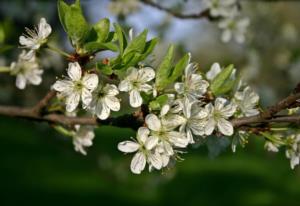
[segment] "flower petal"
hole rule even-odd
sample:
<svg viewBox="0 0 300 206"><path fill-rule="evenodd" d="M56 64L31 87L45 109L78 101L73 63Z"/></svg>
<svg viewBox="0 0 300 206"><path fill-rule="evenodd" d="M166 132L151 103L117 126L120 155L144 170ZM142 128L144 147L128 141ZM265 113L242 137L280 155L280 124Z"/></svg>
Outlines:
<svg viewBox="0 0 300 206"><path fill-rule="evenodd" d="M136 108L142 105L143 100L139 92L140 91L138 91L134 89L135 90L130 91L130 95L129 93L130 99L130 105L135 108Z"/></svg>
<svg viewBox="0 0 300 206"><path fill-rule="evenodd" d="M115 96L119 94L119 90L118 89L115 85L111 84L106 84L104 88L103 89L106 95L113 96Z"/></svg>
<svg viewBox="0 0 300 206"><path fill-rule="evenodd" d="M161 121L156 115L152 114L148 114L145 119L145 121L149 129L155 131L160 131L161 129Z"/></svg>
<svg viewBox="0 0 300 206"><path fill-rule="evenodd" d="M132 172L135 174L140 174L144 169L146 165L146 159L145 155L141 152L139 152L135 154L131 162L131 163L130 167Z"/></svg>
<svg viewBox="0 0 300 206"><path fill-rule="evenodd" d="M211 67L209 71L206 73L206 77L208 80L212 80L221 72L221 68L219 64L220 63L214 63Z"/></svg>
<svg viewBox="0 0 300 206"><path fill-rule="evenodd" d="M222 118L220 119L218 119L217 126L219 131L223 134L227 136L230 136L234 134L232 133L234 133L232 124L228 121Z"/></svg>
<svg viewBox="0 0 300 206"><path fill-rule="evenodd" d="M99 119L104 120L108 118L110 114L110 110L108 106L104 102L100 100L100 102L99 100L96 106L96 114Z"/></svg>
<svg viewBox="0 0 300 206"><path fill-rule="evenodd" d="M72 89L73 83L71 81L67 80L57 80L52 87L52 89L56 90L54 91L63 92L70 91Z"/></svg>
<svg viewBox="0 0 300 206"><path fill-rule="evenodd" d="M122 141L124 142L120 142L118 145L118 150L119 150L125 153L130 153L134 152L138 150L140 146L138 143L131 141Z"/></svg>
<svg viewBox="0 0 300 206"><path fill-rule="evenodd" d="M166 134L166 135L171 143L177 147L184 148L188 145L189 141L186 136L182 133L173 131L171 131Z"/></svg>
<svg viewBox="0 0 300 206"><path fill-rule="evenodd" d="M88 89L84 88L83 88L81 92L81 96L83 104L83 106L84 108L88 106L89 106L90 102L91 104L92 98L92 94Z"/></svg>
<svg viewBox="0 0 300 206"><path fill-rule="evenodd" d="M68 97L67 95L66 102L66 108L67 112L73 112L77 107L79 103L80 99L80 93L76 92L71 93Z"/></svg>
<svg viewBox="0 0 300 206"><path fill-rule="evenodd" d="M146 127L140 127L137 132L137 138L140 143L145 144L145 143L147 139L149 134L150 134L150 130Z"/></svg>
<svg viewBox="0 0 300 206"><path fill-rule="evenodd" d="M119 111L120 109L120 103L119 99L113 96L108 96L104 98L104 100L107 106L113 111Z"/></svg>
<svg viewBox="0 0 300 206"><path fill-rule="evenodd" d="M121 81L118 87L120 91L127 92L131 90L132 89L132 85L131 82L126 79L122 81Z"/></svg>
<svg viewBox="0 0 300 206"><path fill-rule="evenodd" d="M205 134L207 135L211 135L213 132L215 128L216 124L216 121L215 123L214 118L213 120L212 118L208 120L206 125L205 126Z"/></svg>
<svg viewBox="0 0 300 206"><path fill-rule="evenodd" d="M73 62L75 63L69 63L68 69L67 71L70 78L74 81L79 81L81 79L82 71L80 66L78 62Z"/></svg>
<svg viewBox="0 0 300 206"><path fill-rule="evenodd" d="M96 88L98 85L99 80L97 75L95 74L85 74L85 75L82 80L83 85L88 89L92 91L95 89L96 89Z"/></svg>
<svg viewBox="0 0 300 206"><path fill-rule="evenodd" d="M150 154L149 153L148 159L151 165L158 170L160 170L161 169L163 164L162 159L160 154L155 152L156 153Z"/></svg>
<svg viewBox="0 0 300 206"><path fill-rule="evenodd" d="M155 75L155 72L152 68L148 67L144 67L146 68L139 69L138 72L138 78L141 82L145 83L146 82L152 81L150 80L154 79Z"/></svg>
<svg viewBox="0 0 300 206"><path fill-rule="evenodd" d="M39 27L38 25L39 29L38 33L39 37L44 39L48 37L52 30L50 25L47 23L45 18L41 18L40 20Z"/></svg>
<svg viewBox="0 0 300 206"><path fill-rule="evenodd" d="M158 143L159 139L157 136L151 136L147 138L145 144L146 149L149 150L153 149Z"/></svg>
<svg viewBox="0 0 300 206"><path fill-rule="evenodd" d="M16 87L20 89L25 89L27 80L26 79L24 75L20 74L18 76L17 74L16 81Z"/></svg>

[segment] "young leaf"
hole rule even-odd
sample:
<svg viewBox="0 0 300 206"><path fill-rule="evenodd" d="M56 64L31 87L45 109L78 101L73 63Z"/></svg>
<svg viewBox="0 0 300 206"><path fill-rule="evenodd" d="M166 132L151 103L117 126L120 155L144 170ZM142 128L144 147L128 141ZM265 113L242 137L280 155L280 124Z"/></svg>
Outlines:
<svg viewBox="0 0 300 206"><path fill-rule="evenodd" d="M117 45L114 45L116 44L110 42L106 43L96 42L90 42L84 45L84 50L88 53L92 53L105 50L118 51L118 49Z"/></svg>
<svg viewBox="0 0 300 206"><path fill-rule="evenodd" d="M168 95L163 95L159 96L154 100L150 102L149 107L153 110L158 110L162 108L162 106L166 104L168 100Z"/></svg>
<svg viewBox="0 0 300 206"><path fill-rule="evenodd" d="M150 40L151 41L146 42L146 44L140 60L141 61L145 59L151 54L155 47L158 41L158 38L154 38Z"/></svg>
<svg viewBox="0 0 300 206"><path fill-rule="evenodd" d="M148 31L146 30L144 30L144 31L132 40L127 47L124 52L124 56L125 55L132 52L141 53L143 52L146 44L146 40Z"/></svg>
<svg viewBox="0 0 300 206"><path fill-rule="evenodd" d="M60 19L64 28L71 40L73 45L79 46L85 39L87 36L89 32L89 26L84 17L82 11L80 4L80 0L76 0L74 4L68 5L62 0L58 0L58 10Z"/></svg>
<svg viewBox="0 0 300 206"><path fill-rule="evenodd" d="M120 55L122 55L124 51L125 47L126 49L127 43L126 38L122 29L120 25L116 23L114 23L114 26L117 37L119 44Z"/></svg>
<svg viewBox="0 0 300 206"><path fill-rule="evenodd" d="M169 79L170 83L171 83L177 80L184 72L184 70L188 64L190 60L190 54L187 54L183 57L182 57L176 65L171 74Z"/></svg>
<svg viewBox="0 0 300 206"><path fill-rule="evenodd" d="M102 19L97 23L93 26L93 29L96 31L97 35L97 40L95 41L100 42L105 42L107 40L110 28L110 23L109 19L105 18L103 19Z"/></svg>
<svg viewBox="0 0 300 206"><path fill-rule="evenodd" d="M103 74L107 75L111 75L113 72L112 68L111 67L111 66L104 64L100 62L101 63L97 63L96 65L96 69L103 73Z"/></svg>
<svg viewBox="0 0 300 206"><path fill-rule="evenodd" d="M229 65L218 74L213 80L210 86L211 91L216 95L224 94L224 92L228 92L228 86L229 86L230 89L229 90L234 86L234 81L233 83L229 82L232 73L234 69L234 67L233 65ZM229 85L226 86L226 83L229 83ZM225 90L224 88L225 86Z"/></svg>
<svg viewBox="0 0 300 206"><path fill-rule="evenodd" d="M168 79L171 72L171 68L174 54L174 47L175 46L171 45L168 50L166 55L165 56L163 60L159 66L156 73L156 81L155 83L158 90L164 89L169 83L169 81Z"/></svg>

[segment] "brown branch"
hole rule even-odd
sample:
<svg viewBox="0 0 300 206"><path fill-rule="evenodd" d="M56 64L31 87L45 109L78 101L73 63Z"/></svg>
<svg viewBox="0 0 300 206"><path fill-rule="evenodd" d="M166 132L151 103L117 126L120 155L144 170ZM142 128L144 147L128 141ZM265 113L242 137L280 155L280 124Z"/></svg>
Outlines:
<svg viewBox="0 0 300 206"><path fill-rule="evenodd" d="M170 14L171 15L177 18L184 19L197 19L206 18L210 20L214 20L215 18L211 16L210 15L209 10L204 10L198 13L192 14L184 14L176 12L169 8L166 8L150 0L140 0L140 2L142 2L144 4L152 7Z"/></svg>
<svg viewBox="0 0 300 206"><path fill-rule="evenodd" d="M53 99L55 97L56 93L54 90L52 90L48 92L45 96L45 97L40 100L33 108L33 112L37 113L41 113L44 108L48 105L52 98Z"/></svg>

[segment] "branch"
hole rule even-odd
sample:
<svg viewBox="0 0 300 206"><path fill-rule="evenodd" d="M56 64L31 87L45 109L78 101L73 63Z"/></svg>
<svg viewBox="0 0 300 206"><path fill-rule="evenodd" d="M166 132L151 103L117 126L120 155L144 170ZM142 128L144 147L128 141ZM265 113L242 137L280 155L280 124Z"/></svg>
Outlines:
<svg viewBox="0 0 300 206"><path fill-rule="evenodd" d="M210 17L209 10L206 10L208 9L202 11L198 13L192 14L184 14L176 12L169 8L166 8L150 0L139 0L144 4L150 6L157 9L168 13L173 16L177 18L184 19L195 19L208 18L210 20L214 20L215 18L211 16Z"/></svg>

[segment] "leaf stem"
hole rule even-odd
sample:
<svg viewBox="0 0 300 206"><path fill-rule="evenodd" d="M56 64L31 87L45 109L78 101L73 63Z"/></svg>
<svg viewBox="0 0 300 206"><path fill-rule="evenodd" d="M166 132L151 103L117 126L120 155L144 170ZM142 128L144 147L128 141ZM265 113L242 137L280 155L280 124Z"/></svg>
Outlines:
<svg viewBox="0 0 300 206"><path fill-rule="evenodd" d="M0 73L10 72L10 67L2 66L0 66Z"/></svg>
<svg viewBox="0 0 300 206"><path fill-rule="evenodd" d="M47 48L52 51L60 54L61 55L66 57L69 58L71 57L71 55L65 52L60 49L48 44L47 43Z"/></svg>

